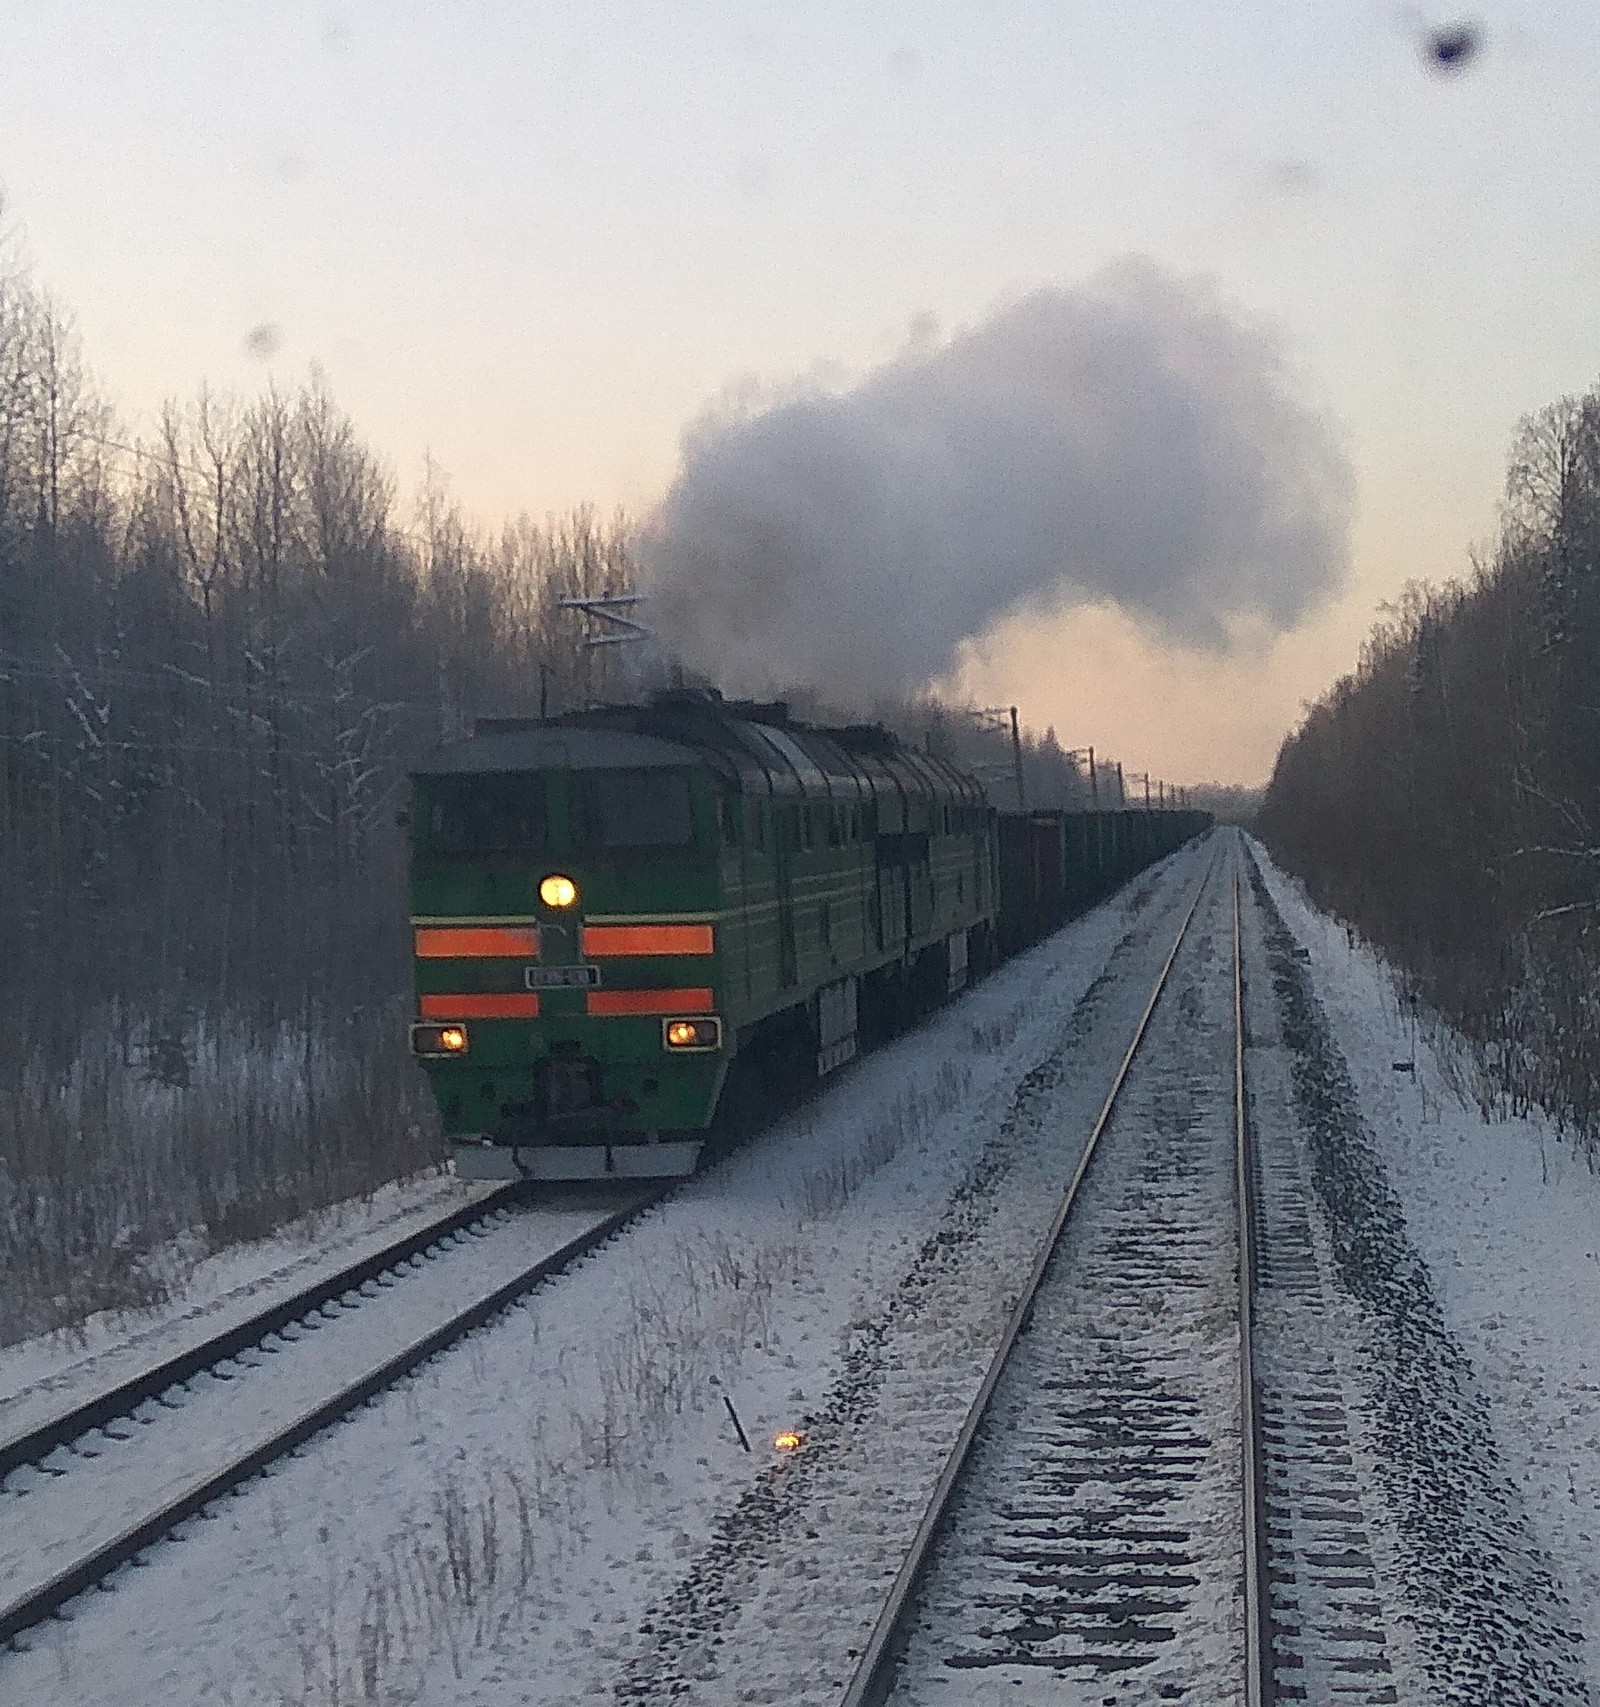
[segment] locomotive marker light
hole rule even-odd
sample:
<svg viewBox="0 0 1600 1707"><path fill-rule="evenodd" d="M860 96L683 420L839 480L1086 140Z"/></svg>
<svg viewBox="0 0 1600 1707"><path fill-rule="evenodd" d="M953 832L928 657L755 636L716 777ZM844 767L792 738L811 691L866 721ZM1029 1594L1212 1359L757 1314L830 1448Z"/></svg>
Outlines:
<svg viewBox="0 0 1600 1707"><path fill-rule="evenodd" d="M544 905L554 910L565 910L575 905L578 899L578 887L571 878L563 874L550 874L543 878L539 885L539 898Z"/></svg>
<svg viewBox="0 0 1600 1707"><path fill-rule="evenodd" d="M410 1031L412 1052L420 1056L442 1056L463 1055L468 1052L469 1044L467 1029L464 1025L413 1024Z"/></svg>
<svg viewBox="0 0 1600 1707"><path fill-rule="evenodd" d="M663 1020L663 1042L666 1049L676 1052L707 1052L721 1048L722 1030L720 1017L694 1018L683 1017Z"/></svg>

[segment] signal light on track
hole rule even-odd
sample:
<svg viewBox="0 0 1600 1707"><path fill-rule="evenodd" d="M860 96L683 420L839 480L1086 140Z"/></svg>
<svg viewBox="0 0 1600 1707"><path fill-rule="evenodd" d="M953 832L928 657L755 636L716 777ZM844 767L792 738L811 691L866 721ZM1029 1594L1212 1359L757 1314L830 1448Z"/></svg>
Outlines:
<svg viewBox="0 0 1600 1707"><path fill-rule="evenodd" d="M578 901L578 887L571 878L563 874L549 874L541 880L538 891L541 902L550 909L563 910L571 907Z"/></svg>

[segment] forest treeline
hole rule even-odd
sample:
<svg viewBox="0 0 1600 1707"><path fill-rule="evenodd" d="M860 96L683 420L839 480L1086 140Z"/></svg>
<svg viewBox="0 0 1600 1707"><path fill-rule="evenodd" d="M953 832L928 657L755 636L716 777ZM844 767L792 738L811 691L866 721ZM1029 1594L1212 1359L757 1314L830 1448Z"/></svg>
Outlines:
<svg viewBox="0 0 1600 1707"><path fill-rule="evenodd" d="M201 1249L414 1170L438 1156L431 1111L405 1052L407 937L399 809L408 759L469 728L478 711L531 712L605 693L610 659L575 642L561 598L624 589L632 576L627 524L582 511L541 523L522 518L491 534L466 523L431 470L413 514L401 514L394 480L320 383L243 402L203 395L135 443L93 381L67 317L15 267L0 277L0 865L0 997L9 1021L0 1033L0 1339L159 1291L169 1280L151 1253Z"/></svg>
<svg viewBox="0 0 1600 1707"><path fill-rule="evenodd" d="M1416 992L1474 1039L1483 1067L1485 1096L1517 1111L1542 1106L1580 1136L1593 1156L1600 1148L1600 392L1562 400L1522 423L1512 444L1499 542L1466 580L1441 588L1413 586L1369 638L1356 671L1324 696L1282 748L1255 827L1281 864L1304 879L1318 903L1352 923L1404 972Z"/></svg>
<svg viewBox="0 0 1600 1707"><path fill-rule="evenodd" d="M172 1262L426 1166L440 1154L433 1111L406 1047L410 954L399 810L410 762L468 731L477 716L563 711L637 687L641 667L619 647L591 648L565 598L629 591L637 583L630 523L586 510L489 529L466 520L431 467L413 506L320 382L243 401L203 394L136 439L93 380L70 321L20 267L0 265L0 870L0 1183L0 1341L164 1289ZM878 708L909 737L978 765L1008 803L1014 758L1005 729L930 702ZM1030 803L1088 798L1084 767L1048 733L1023 751Z"/></svg>

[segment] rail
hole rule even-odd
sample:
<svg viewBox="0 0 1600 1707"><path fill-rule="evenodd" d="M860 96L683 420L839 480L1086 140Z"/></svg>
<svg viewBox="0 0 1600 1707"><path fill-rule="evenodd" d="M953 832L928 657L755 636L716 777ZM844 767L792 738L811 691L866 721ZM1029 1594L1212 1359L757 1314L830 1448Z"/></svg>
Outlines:
<svg viewBox="0 0 1600 1707"><path fill-rule="evenodd" d="M1238 1226L1241 1478L1243 1497L1245 1648L1245 1707L1270 1707L1276 1698L1265 1525L1265 1467L1261 1444L1260 1399L1254 1364L1255 1218L1257 1210L1245 1070L1245 1033L1240 879L1236 853L1232 874L1233 934L1236 1209Z"/></svg>
<svg viewBox="0 0 1600 1707"><path fill-rule="evenodd" d="M0 1610L0 1645L59 1612L68 1602L138 1556L211 1503L242 1484L509 1307L539 1283L599 1245L640 1212L677 1188L680 1182L673 1180L650 1186L551 1253L544 1256L372 1370L339 1390L219 1469L198 1478L186 1490Z"/></svg>
<svg viewBox="0 0 1600 1707"><path fill-rule="evenodd" d="M1041 1244L1021 1294L1011 1312L987 1370L939 1476L918 1527L842 1699L841 1707L874 1707L884 1699L891 1682L891 1664L918 1585L993 1394L1016 1341L1026 1325L1039 1287L1075 1204L1100 1139L1105 1130L1216 865L1214 855L1189 904L1060 1203Z"/></svg>
<svg viewBox="0 0 1600 1707"><path fill-rule="evenodd" d="M38 1463L52 1452L113 1420L127 1416L140 1405L257 1345L269 1337L403 1265L452 1236L496 1215L523 1189L517 1181L457 1209L228 1329L164 1360L0 1444L0 1481L21 1467Z"/></svg>

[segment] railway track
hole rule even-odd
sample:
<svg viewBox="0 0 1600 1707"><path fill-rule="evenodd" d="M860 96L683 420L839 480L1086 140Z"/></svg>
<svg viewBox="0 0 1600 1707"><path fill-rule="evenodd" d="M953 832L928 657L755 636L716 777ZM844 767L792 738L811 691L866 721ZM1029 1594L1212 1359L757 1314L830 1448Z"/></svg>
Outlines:
<svg viewBox="0 0 1600 1707"><path fill-rule="evenodd" d="M1222 886L1209 869L1178 932L1105 1102L843 1697L844 1707L883 1703L1238 1701L1252 1707L1294 1699L1374 1704L1397 1701L1380 1579L1351 1456L1347 1391L1317 1330L1326 1301L1303 1166L1288 1134L1260 1145L1249 1114L1244 897L1237 872Z"/></svg>
<svg viewBox="0 0 1600 1707"><path fill-rule="evenodd" d="M232 1327L0 1443L0 1645L53 1616L210 1505L472 1332L581 1255L595 1248L676 1184L668 1182L606 1195L604 1201L519 1215L517 1185L479 1199Z"/></svg>
<svg viewBox="0 0 1600 1707"><path fill-rule="evenodd" d="M1174 1297L1186 1300L1195 1317L1215 1290L1219 1260L1208 1225L1234 1189L1235 1095L1215 1069L1223 1007L1216 993L1214 859L1184 914L1116 1074L842 1700L849 1707L895 1699L970 1701L1026 1683L1030 1700L1102 1700L1133 1672L1162 1662L1186 1611L1210 1597L1231 1600L1237 1565L1197 1544L1191 1517L1201 1476L1213 1506L1229 1494L1215 1485L1231 1460L1177 1360ZM1098 1163L1104 1146L1142 1136L1152 1136L1119 1201L1103 1203ZM1210 1166L1186 1166L1183 1140L1204 1125ZM1236 1412L1236 1386L1221 1403ZM1154 1070L1146 1042L1160 1046ZM1205 1686L1184 1698L1213 1698ZM1206 1337L1191 1320L1188 1339Z"/></svg>
<svg viewBox="0 0 1600 1707"><path fill-rule="evenodd" d="M1286 1094L1278 1118L1262 1119L1241 1165L1257 1252L1251 1318L1252 1388L1259 1443L1257 1482L1264 1513L1257 1564L1264 1634L1270 1638L1266 1679L1277 1701L1330 1701L1353 1707L1384 1707L1428 1692L1424 1678L1404 1675L1413 1660L1393 1624L1396 1573L1383 1510L1369 1510L1373 1479L1362 1471L1357 1446L1358 1366L1367 1360L1360 1333L1333 1279L1328 1233L1313 1207L1314 1193L1302 1147L1293 1139ZM1265 979L1253 1002L1241 1005L1241 1032L1263 1051L1279 1042L1280 1016ZM1257 943L1257 958L1265 965L1265 945Z"/></svg>
<svg viewBox="0 0 1600 1707"><path fill-rule="evenodd" d="M1466 1366L1441 1336L1387 1340L1371 1297L1429 1324L1427 1277L1394 1233L1358 1136L1330 1138L1328 1109L1305 1099L1335 1069L1317 1054L1300 960L1242 843L1235 852L1225 931L1207 923L1207 902L1183 930L1199 939L1170 962L1095 1132L1096 1153L1079 1168L843 1697L846 1707L877 1703L1118 1707L1166 1701L1385 1707L1420 1699L1588 1701L1575 1655L1581 1638L1498 1470ZM1429 1382L1428 1358L1450 1359L1445 1377Z"/></svg>
<svg viewBox="0 0 1600 1707"><path fill-rule="evenodd" d="M509 1184L433 1220L361 1259L294 1291L267 1308L176 1353L160 1357L125 1378L110 1383L85 1400L63 1406L40 1421L0 1437L0 1484L19 1468L40 1463L52 1453L109 1422L125 1417L141 1404L186 1384L199 1374L231 1360L294 1323L304 1321L325 1308L358 1301L361 1289L370 1283L389 1284L416 1259L425 1258L458 1238L480 1232L511 1211L520 1188Z"/></svg>
<svg viewBox="0 0 1600 1707"><path fill-rule="evenodd" d="M1247 1001L1248 899L1240 884L1240 847L1224 904L1206 871L1022 1290L844 1694L844 1707L1005 1700L1082 1705L1196 1699L1258 1707L1301 1700L1381 1707L1406 1697L1407 1660L1388 1594L1383 1513L1366 1510L1370 1484L1356 1445L1359 1350L1333 1284L1304 1155L1285 1122L1257 1134L1247 1079L1247 1045L1277 1024L1266 980Z"/></svg>

